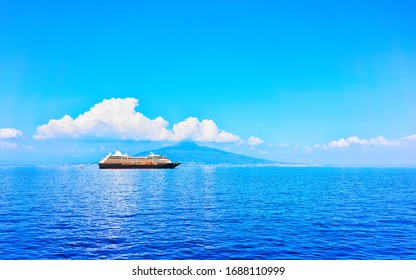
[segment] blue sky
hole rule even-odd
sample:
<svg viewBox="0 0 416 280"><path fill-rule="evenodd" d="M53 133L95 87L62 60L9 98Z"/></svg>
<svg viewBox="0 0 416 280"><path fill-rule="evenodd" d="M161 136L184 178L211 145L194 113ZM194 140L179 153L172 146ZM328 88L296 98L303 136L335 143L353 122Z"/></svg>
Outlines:
<svg viewBox="0 0 416 280"><path fill-rule="evenodd" d="M284 161L323 164L394 165L416 165L416 7L415 1L121 1L117 2L87 1L0 1L0 161L18 162L24 154L26 162L94 162L115 149L132 153L184 141L195 141L202 144L248 155ZM63 121L65 115L71 116L71 120Z"/></svg>

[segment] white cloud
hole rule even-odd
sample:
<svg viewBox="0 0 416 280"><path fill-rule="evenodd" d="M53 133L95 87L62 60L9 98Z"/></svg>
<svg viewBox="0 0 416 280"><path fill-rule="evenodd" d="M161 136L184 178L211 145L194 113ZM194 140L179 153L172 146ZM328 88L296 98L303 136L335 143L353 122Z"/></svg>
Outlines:
<svg viewBox="0 0 416 280"><path fill-rule="evenodd" d="M368 139L362 139L356 136L352 136L352 137L345 138L341 138L338 140L332 141L328 143L328 147L333 148L343 148L348 147L354 145L364 145L383 146L396 146L401 144L400 141L396 140L388 140L382 136L377 137ZM317 145L322 147L325 145Z"/></svg>
<svg viewBox="0 0 416 280"><path fill-rule="evenodd" d="M284 147L285 148L290 146L290 144L286 143L285 143L278 144L278 147Z"/></svg>
<svg viewBox="0 0 416 280"><path fill-rule="evenodd" d="M71 138L90 137L114 139L144 140L159 141L163 140L172 141L192 140L199 142L235 142L241 139L239 136L230 133L219 129L213 120L200 120L194 117L190 117L174 125L172 130L167 128L169 123L161 117L150 119L134 109L138 106L138 100L134 98L113 98L103 100L102 102L95 105L88 111L80 115L74 119L67 115L60 119L56 120L51 120L46 124L42 125L37 128L36 133L33 137L38 140L42 139L70 137Z"/></svg>
<svg viewBox="0 0 416 280"><path fill-rule="evenodd" d="M13 128L0 128L0 140L3 139L8 139L21 137L24 134L21 131Z"/></svg>
<svg viewBox="0 0 416 280"><path fill-rule="evenodd" d="M311 147L307 146L305 146L303 150L305 153L312 153L313 151L313 149Z"/></svg>
<svg viewBox="0 0 416 280"><path fill-rule="evenodd" d="M19 146L15 143L11 142L0 142L0 148L13 149L15 149Z"/></svg>
<svg viewBox="0 0 416 280"><path fill-rule="evenodd" d="M252 146L256 146L261 144L264 143L264 140L263 140L259 138L254 136L250 136L247 141L248 145Z"/></svg>
<svg viewBox="0 0 416 280"><path fill-rule="evenodd" d="M414 135L410 135L403 138L403 139L407 140L416 141L416 134Z"/></svg>
<svg viewBox="0 0 416 280"><path fill-rule="evenodd" d="M88 111L80 115L74 119L66 114L63 118L56 120L50 120L48 124L42 125L38 127L34 136L35 139L41 139L65 137L77 138L82 137L115 138L124 139L147 140L163 140L168 137L169 132L166 128L169 123L160 117L153 120L146 117L142 114L134 110L138 104L138 100L133 98L117 99L113 98L108 100L106 99L95 105Z"/></svg>
<svg viewBox="0 0 416 280"><path fill-rule="evenodd" d="M378 136L380 137L372 138L369 140L372 145L381 146L397 146L401 144L398 140L388 140L383 137L384 136Z"/></svg>
<svg viewBox="0 0 416 280"><path fill-rule="evenodd" d="M200 121L195 117L189 117L183 121L173 125L172 133L169 138L169 140L177 141L186 140L193 140L199 142L235 142L241 139L239 136L223 131L219 130L216 124L211 120L204 120Z"/></svg>
<svg viewBox="0 0 416 280"><path fill-rule="evenodd" d="M348 141L346 139L342 138L336 141L331 141L328 145L329 147L334 148L348 147L350 145Z"/></svg>
<svg viewBox="0 0 416 280"><path fill-rule="evenodd" d="M0 128L0 140L11 139L18 138L22 136L23 134L21 131L13 128ZM0 141L0 148L13 149L15 149L19 147L20 146L16 143L7 141Z"/></svg>
<svg viewBox="0 0 416 280"><path fill-rule="evenodd" d="M315 144L313 147L317 149L319 149L328 150L328 146L325 144Z"/></svg>

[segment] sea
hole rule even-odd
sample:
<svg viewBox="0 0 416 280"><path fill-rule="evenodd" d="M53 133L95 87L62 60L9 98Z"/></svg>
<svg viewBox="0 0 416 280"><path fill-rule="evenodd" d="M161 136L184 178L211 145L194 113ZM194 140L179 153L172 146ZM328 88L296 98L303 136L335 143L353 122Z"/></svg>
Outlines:
<svg viewBox="0 0 416 280"><path fill-rule="evenodd" d="M97 165L0 166L0 260L112 259L153 260L227 260L232 259L267 260L369 260L416 259L416 168L285 167L267 166L198 165L184 164L172 170L100 170Z"/></svg>

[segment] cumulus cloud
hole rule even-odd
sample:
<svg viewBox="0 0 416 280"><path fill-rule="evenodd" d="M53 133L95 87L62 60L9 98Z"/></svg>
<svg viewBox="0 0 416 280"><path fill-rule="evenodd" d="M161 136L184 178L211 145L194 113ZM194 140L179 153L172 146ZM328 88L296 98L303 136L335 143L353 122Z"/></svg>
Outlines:
<svg viewBox="0 0 416 280"><path fill-rule="evenodd" d="M364 145L383 146L393 146L400 145L400 142L397 140L388 140L382 136L377 137L369 139L362 139L356 136L351 136L353 137L344 138L334 141L332 141L327 145L331 148L343 148L348 147L352 145Z"/></svg>
<svg viewBox="0 0 416 280"><path fill-rule="evenodd" d="M0 128L0 140L5 139L17 138L22 136L24 134L21 131L13 128Z"/></svg>
<svg viewBox="0 0 416 280"><path fill-rule="evenodd" d="M356 136L353 136L332 141L326 144L317 144L313 145L313 149L322 150L337 149L342 148L346 148L354 146L373 146L377 147L384 146L407 146L416 144L416 134L407 136L397 139L387 139L382 136L375 137L368 139L360 138Z"/></svg>
<svg viewBox="0 0 416 280"><path fill-rule="evenodd" d="M189 117L183 121L173 125L172 133L170 136L169 140L178 141L187 139L192 140L199 142L235 142L241 139L239 136L223 131L218 129L217 125L211 120L204 120L200 121L195 117Z"/></svg>
<svg viewBox="0 0 416 280"><path fill-rule="evenodd" d="M259 138L254 136L250 136L247 141L248 145L252 146L256 146L261 144L264 143L264 140L263 140Z"/></svg>
<svg viewBox="0 0 416 280"><path fill-rule="evenodd" d="M74 119L70 116L66 114L63 118L56 120L51 119L48 123L38 127L34 136L35 139L61 138L68 137L73 138L90 137L112 139L163 141L161 140L174 141L191 140L199 142L235 142L240 140L239 136L233 134L219 129L213 120L200 120L195 117L190 117L173 125L173 129L168 129L169 123L161 117L150 119L134 109L139 105L137 98L113 98L111 99L106 99L95 105L88 111L80 115Z"/></svg>
<svg viewBox="0 0 416 280"><path fill-rule="evenodd" d="M146 117L139 112L135 112L135 107L138 106L138 100L133 98L117 99L113 98L108 100L106 99L95 105L88 111L80 115L74 119L70 116L66 114L63 118L56 120L51 120L47 123L38 127L34 136L35 139L41 139L67 137L77 138L82 137L115 138L141 140L163 140L168 137L169 132L166 128L169 123L160 117L153 120Z"/></svg>

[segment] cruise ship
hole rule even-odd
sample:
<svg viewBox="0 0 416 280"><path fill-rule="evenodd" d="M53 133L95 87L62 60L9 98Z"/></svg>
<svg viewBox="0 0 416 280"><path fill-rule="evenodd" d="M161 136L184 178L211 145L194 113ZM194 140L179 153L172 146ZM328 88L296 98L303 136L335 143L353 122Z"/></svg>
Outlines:
<svg viewBox="0 0 416 280"><path fill-rule="evenodd" d="M179 165L179 162L173 162L165 156L157 155L151 153L147 156L140 157L136 157L130 156L126 154L122 154L118 151L113 155L111 153L104 158L99 162L99 168L102 169L172 169Z"/></svg>

